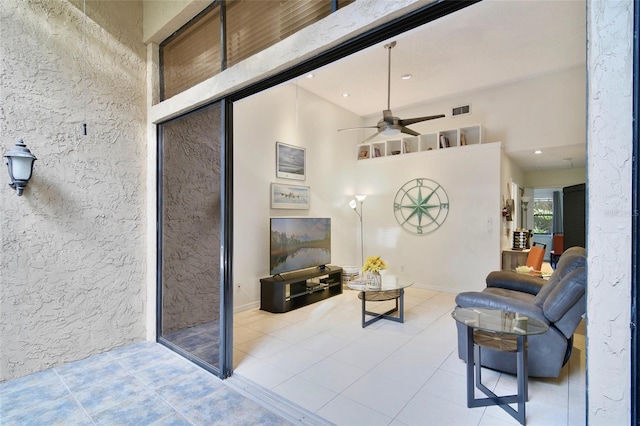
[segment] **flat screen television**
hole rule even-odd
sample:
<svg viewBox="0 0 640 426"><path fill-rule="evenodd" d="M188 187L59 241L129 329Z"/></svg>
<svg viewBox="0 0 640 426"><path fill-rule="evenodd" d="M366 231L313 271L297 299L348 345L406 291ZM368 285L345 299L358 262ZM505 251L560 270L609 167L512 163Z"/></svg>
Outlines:
<svg viewBox="0 0 640 426"><path fill-rule="evenodd" d="M331 218L270 218L270 274L274 275L286 272L313 267L322 267L330 263L331 259Z"/></svg>

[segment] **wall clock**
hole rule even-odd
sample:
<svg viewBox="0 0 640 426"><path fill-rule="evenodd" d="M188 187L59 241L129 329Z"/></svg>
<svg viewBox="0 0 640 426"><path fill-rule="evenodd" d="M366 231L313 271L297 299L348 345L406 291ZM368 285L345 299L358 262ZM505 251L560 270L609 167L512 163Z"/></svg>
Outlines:
<svg viewBox="0 0 640 426"><path fill-rule="evenodd" d="M396 219L401 226L410 233L418 235L425 235L433 232L439 228L445 220L448 214L449 208L449 202L447 194L443 187L435 181L425 178L417 178L409 181L402 186L396 194L393 205L393 208Z"/></svg>

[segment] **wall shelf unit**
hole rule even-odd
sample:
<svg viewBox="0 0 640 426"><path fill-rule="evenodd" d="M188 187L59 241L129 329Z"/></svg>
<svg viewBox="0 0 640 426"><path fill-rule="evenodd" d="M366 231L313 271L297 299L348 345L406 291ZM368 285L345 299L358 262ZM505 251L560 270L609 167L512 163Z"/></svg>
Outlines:
<svg viewBox="0 0 640 426"><path fill-rule="evenodd" d="M420 152L443 149L463 147L467 145L475 145L482 144L484 131L482 125L472 125L463 127L451 129L430 133L426 133L419 136L402 136L392 139L361 144L357 146L357 158L360 160L391 156L400 156Z"/></svg>

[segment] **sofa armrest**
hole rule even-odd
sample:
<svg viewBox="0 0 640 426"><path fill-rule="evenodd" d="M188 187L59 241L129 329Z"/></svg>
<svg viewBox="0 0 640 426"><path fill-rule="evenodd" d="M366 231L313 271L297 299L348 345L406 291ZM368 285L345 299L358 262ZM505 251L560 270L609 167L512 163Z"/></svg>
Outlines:
<svg viewBox="0 0 640 426"><path fill-rule="evenodd" d="M522 274L512 271L494 271L489 273L486 279L487 287L497 287L505 289L523 292L535 295L539 292L542 287L546 282L544 279L526 274Z"/></svg>
<svg viewBox="0 0 640 426"><path fill-rule="evenodd" d="M543 313L542 309L534 304L525 302L515 299L489 293L475 292L464 292L458 294L455 299L457 306L464 308L473 308L500 309L518 313L541 321L548 325L549 322Z"/></svg>

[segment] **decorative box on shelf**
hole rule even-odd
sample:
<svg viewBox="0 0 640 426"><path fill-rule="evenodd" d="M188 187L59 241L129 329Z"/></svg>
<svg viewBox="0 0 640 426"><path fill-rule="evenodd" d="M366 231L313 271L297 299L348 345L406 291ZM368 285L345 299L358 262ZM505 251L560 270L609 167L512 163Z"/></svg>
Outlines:
<svg viewBox="0 0 640 426"><path fill-rule="evenodd" d="M483 143L483 129L482 125L472 125L454 129L444 130L433 133L426 133L419 136L402 136L398 138L381 141L364 143L357 146L357 157L359 160L393 156L400 156L420 152L451 148L463 147L469 145L477 145Z"/></svg>

